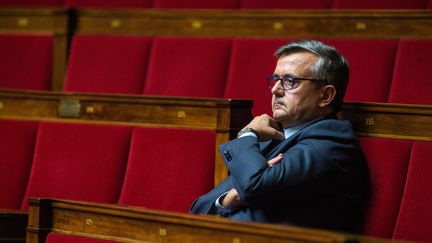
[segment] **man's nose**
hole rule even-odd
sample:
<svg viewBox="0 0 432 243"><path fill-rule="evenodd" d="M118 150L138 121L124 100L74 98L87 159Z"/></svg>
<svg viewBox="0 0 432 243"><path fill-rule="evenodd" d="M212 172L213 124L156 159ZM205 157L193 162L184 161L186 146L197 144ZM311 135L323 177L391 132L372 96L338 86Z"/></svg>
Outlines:
<svg viewBox="0 0 432 243"><path fill-rule="evenodd" d="M275 83L271 89L271 93L274 95L279 96L283 96L285 92L284 91L281 81L279 79L279 81Z"/></svg>

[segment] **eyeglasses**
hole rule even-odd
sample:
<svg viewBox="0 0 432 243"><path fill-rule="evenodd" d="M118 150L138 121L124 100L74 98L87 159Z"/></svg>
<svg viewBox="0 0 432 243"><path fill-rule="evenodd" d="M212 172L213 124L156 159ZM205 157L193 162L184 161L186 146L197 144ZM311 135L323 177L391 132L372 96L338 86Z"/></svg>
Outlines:
<svg viewBox="0 0 432 243"><path fill-rule="evenodd" d="M277 75L273 75L268 78L268 85L271 90L275 84L279 81L281 81L282 86L285 91L291 90L297 87L298 87L299 81L301 80L305 80L318 82L322 82L326 84L328 84L329 83L325 80L323 80L308 78L298 77L294 77L287 75L285 75L281 77Z"/></svg>

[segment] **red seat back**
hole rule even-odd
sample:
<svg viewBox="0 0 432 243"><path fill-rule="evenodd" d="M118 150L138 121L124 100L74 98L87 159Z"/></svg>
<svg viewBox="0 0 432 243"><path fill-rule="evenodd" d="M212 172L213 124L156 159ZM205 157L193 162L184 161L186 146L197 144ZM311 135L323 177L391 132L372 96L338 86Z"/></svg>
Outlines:
<svg viewBox="0 0 432 243"><path fill-rule="evenodd" d="M233 42L228 79L225 89L224 96L226 98L233 98L250 99L254 100L254 103L252 112L254 116L266 113L270 115L272 114L271 103L271 92L268 86L267 78L273 74L276 64L277 58L272 54L281 46L290 42L286 39L234 39Z"/></svg>
<svg viewBox="0 0 432 243"><path fill-rule="evenodd" d="M13 7L60 7L64 4L63 3L64 0L1 0L0 2L0 6Z"/></svg>
<svg viewBox="0 0 432 243"><path fill-rule="evenodd" d="M124 0L120 1L116 0L103 0L105 1L97 0L64 0L65 2L65 6L71 8L88 8L86 7L93 8L151 8L153 5L153 1L155 0Z"/></svg>
<svg viewBox="0 0 432 243"><path fill-rule="evenodd" d="M176 0L155 0L154 7L157 8L177 8L200 9L224 9L237 8L239 5L239 1L241 0L208 0L204 1L200 0L180 0L182 1Z"/></svg>
<svg viewBox="0 0 432 243"><path fill-rule="evenodd" d="M393 79L389 99L388 101L392 103L404 103L417 104L432 105L432 97L431 93L432 89L432 77L430 74L430 61L429 59L432 54L432 40L401 40L398 48L395 65Z"/></svg>
<svg viewBox="0 0 432 243"><path fill-rule="evenodd" d="M432 242L432 233L431 229L432 223L432 191L430 187L432 183L432 142L426 142L416 141L413 145L404 193L394 233L393 238L398 239L423 242Z"/></svg>
<svg viewBox="0 0 432 243"><path fill-rule="evenodd" d="M364 229L364 234L380 237L391 238L399 211L399 207L402 197L411 149L412 141L405 140L378 138L361 138L360 142L365 153L368 163L371 185L371 198Z"/></svg>
<svg viewBox="0 0 432 243"><path fill-rule="evenodd" d="M151 38L147 37L129 36L106 36L78 35L73 38L65 84L65 91L86 92L119 93L134 94L141 94L146 74L149 54L151 43Z"/></svg>
<svg viewBox="0 0 432 243"><path fill-rule="evenodd" d="M92 238L85 237L72 235L53 233L49 233L46 239L46 243L117 243L118 241L105 240Z"/></svg>
<svg viewBox="0 0 432 243"><path fill-rule="evenodd" d="M153 95L176 96L203 97L222 97L229 64L229 58L231 46L231 40L223 38L204 38L182 37L160 37L154 39L150 60L149 69L144 90L144 94Z"/></svg>
<svg viewBox="0 0 432 243"><path fill-rule="evenodd" d="M33 164L27 189L21 209L26 210L28 206L27 197L49 197L78 200L112 203L117 202L123 180L128 154L131 131L130 127L99 125L56 123L50 123L40 122L36 144Z"/></svg>
<svg viewBox="0 0 432 243"><path fill-rule="evenodd" d="M325 40L326 43L335 46L348 60L350 67L350 79L344 101L380 102L387 102L393 71L394 61L396 53L398 41L396 40L351 40L339 39L337 40Z"/></svg>
<svg viewBox="0 0 432 243"><path fill-rule="evenodd" d="M52 60L53 58L53 36L49 35L12 35L1 34L0 37L0 88L24 89L35 90L50 90L51 86Z"/></svg>
<svg viewBox="0 0 432 243"><path fill-rule="evenodd" d="M148 208L182 212L186 213L194 199L210 190L214 184L215 133L211 131L181 129L153 128L134 128L129 159L122 191L119 202L123 204L147 207Z"/></svg>
<svg viewBox="0 0 432 243"><path fill-rule="evenodd" d="M16 209L16 210L20 209L21 204L26 188L31 167L38 123L34 122L7 120L0 120L0 202L0 208Z"/></svg>
<svg viewBox="0 0 432 243"><path fill-rule="evenodd" d="M257 9L261 9L265 8L270 9L326 9L331 8L331 0L309 0L305 1L291 0L265 0L267 1L259 0L242 0L241 4L241 8Z"/></svg>
<svg viewBox="0 0 432 243"><path fill-rule="evenodd" d="M404 0L367 0L357 1L337 0L333 0L333 8L342 9L420 9L425 8L427 0L408 0L410 1Z"/></svg>

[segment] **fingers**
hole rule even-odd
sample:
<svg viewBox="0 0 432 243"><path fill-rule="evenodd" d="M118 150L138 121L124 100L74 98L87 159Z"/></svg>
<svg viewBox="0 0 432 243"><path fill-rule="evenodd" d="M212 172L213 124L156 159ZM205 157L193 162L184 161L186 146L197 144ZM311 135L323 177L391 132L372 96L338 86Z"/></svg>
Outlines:
<svg viewBox="0 0 432 243"><path fill-rule="evenodd" d="M268 164L270 167L273 166L273 165L278 163L282 161L283 159L283 154L278 154L276 157L268 161Z"/></svg>
<svg viewBox="0 0 432 243"><path fill-rule="evenodd" d="M274 130L274 135L273 137L278 140L284 140L285 138L283 133L277 130Z"/></svg>
<svg viewBox="0 0 432 243"><path fill-rule="evenodd" d="M259 134L260 140L264 140L273 139L283 140L284 136L280 129L279 125L275 119L271 117L266 114L255 117L246 127L249 127L255 130Z"/></svg>

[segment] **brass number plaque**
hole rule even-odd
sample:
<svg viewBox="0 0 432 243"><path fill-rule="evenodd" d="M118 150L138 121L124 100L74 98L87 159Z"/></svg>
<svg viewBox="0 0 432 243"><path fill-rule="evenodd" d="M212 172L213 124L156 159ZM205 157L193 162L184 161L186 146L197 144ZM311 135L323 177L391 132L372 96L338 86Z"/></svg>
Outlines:
<svg viewBox="0 0 432 243"><path fill-rule="evenodd" d="M167 234L167 233L166 229L162 228L160 228L159 231L159 235L162 236L166 236Z"/></svg>
<svg viewBox="0 0 432 243"><path fill-rule="evenodd" d="M186 118L186 112L184 111L178 111L177 113L177 117L180 118Z"/></svg>
<svg viewBox="0 0 432 243"><path fill-rule="evenodd" d="M89 226L93 225L93 223L92 219L88 218L85 220L85 224Z"/></svg>
<svg viewBox="0 0 432 243"><path fill-rule="evenodd" d="M375 122L373 117L369 117L365 119L365 124L368 126L373 126Z"/></svg>

